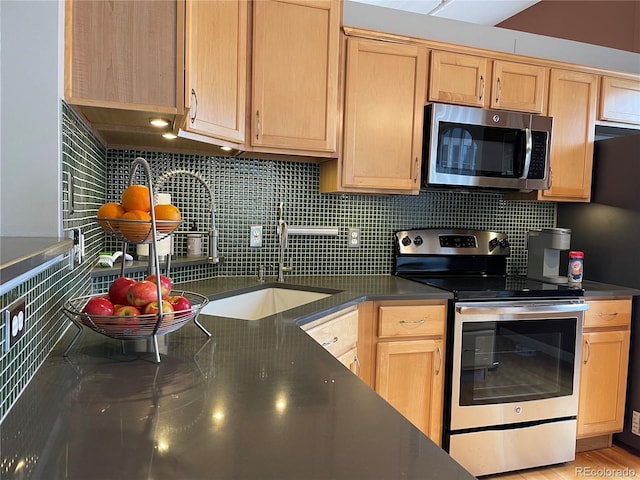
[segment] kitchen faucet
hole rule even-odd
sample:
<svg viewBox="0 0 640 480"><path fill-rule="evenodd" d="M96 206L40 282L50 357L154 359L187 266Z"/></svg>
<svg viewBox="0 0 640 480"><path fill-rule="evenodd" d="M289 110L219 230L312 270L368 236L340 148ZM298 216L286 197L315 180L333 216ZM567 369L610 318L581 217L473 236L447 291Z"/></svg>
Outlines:
<svg viewBox="0 0 640 480"><path fill-rule="evenodd" d="M284 253L288 245L288 226L283 217L283 204L281 201L279 208L279 217L277 229L279 244L279 250L278 273L277 281L280 283L284 283L284 272L292 272L292 267L284 267Z"/></svg>
<svg viewBox="0 0 640 480"><path fill-rule="evenodd" d="M208 262L214 264L220 263L220 259L218 251L218 231L216 227L215 215L216 211L215 204L215 199L212 188L208 184L202 176L192 171L184 169L175 169L162 174L158 179L155 186L157 192L167 179L173 176L181 174L192 177L199 181L206 189L209 194L210 198L211 226L208 232L203 232L208 234L209 239L208 250Z"/></svg>

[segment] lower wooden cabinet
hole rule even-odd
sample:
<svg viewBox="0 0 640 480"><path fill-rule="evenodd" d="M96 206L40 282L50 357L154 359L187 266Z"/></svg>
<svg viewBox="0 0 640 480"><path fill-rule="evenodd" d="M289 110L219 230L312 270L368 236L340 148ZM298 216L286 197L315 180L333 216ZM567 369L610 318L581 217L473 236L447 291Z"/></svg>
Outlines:
<svg viewBox="0 0 640 480"><path fill-rule="evenodd" d="M418 428L439 445L442 432L443 378L443 339L426 339L422 340L380 342L377 347L376 378L376 391Z"/></svg>
<svg viewBox="0 0 640 480"><path fill-rule="evenodd" d="M441 444L442 428L444 373L444 339L446 319L446 303L442 301L381 301L360 303L360 325L359 352L362 365L362 379L367 383L390 404L437 444Z"/></svg>
<svg viewBox="0 0 640 480"><path fill-rule="evenodd" d="M333 313L302 327L303 330L348 368L358 376L360 372L357 350L358 330L358 309L356 305L337 312Z"/></svg>
<svg viewBox="0 0 640 480"><path fill-rule="evenodd" d="M631 299L588 300L589 309L586 313L584 325L577 434L579 439L616 433L623 429L626 390L630 341Z"/></svg>

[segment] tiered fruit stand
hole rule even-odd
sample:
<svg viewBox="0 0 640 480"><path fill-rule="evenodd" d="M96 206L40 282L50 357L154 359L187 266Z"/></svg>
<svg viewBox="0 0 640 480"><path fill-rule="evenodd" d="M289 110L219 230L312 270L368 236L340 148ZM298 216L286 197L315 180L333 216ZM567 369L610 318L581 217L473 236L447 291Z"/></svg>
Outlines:
<svg viewBox="0 0 640 480"><path fill-rule="evenodd" d="M162 301L158 302L158 313L141 314L134 317L126 317L88 314L82 311L90 298L104 296L104 294L91 295L69 299L63 306L63 311L79 330L63 353L67 355L86 327L108 337L121 340L152 339L156 363L160 362L158 343L158 336L167 334L180 328L191 320L210 338L211 334L198 321L198 316L201 310L208 302L207 298L197 293L182 291L172 291L169 295L184 296L191 304L191 309L168 312L163 312ZM156 220L153 206L150 211L151 220L138 220L107 218L96 219L103 229L123 242L123 251L126 252L127 244L149 244L151 262L149 274L155 274L158 300L162 298L160 279L160 265L157 249L158 242L169 235L180 225L181 221ZM154 194L151 179L150 167L144 158L138 157L131 163L129 183L131 186L137 169L142 168L147 181L151 205L154 205ZM124 276L125 266L123 261L120 276Z"/></svg>

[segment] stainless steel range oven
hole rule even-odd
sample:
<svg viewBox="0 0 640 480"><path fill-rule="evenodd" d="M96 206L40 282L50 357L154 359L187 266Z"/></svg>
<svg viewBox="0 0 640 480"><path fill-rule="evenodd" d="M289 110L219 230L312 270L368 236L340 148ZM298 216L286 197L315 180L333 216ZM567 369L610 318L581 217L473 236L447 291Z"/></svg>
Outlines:
<svg viewBox="0 0 640 480"><path fill-rule="evenodd" d="M423 229L397 232L395 238L394 274L454 293L449 308L446 349L443 448L473 474L477 476L569 461L575 457L576 423L583 314L587 307L582 298L584 290L566 285L549 284L523 277L506 275L506 262L509 255L509 243L506 235L496 232L465 230Z"/></svg>

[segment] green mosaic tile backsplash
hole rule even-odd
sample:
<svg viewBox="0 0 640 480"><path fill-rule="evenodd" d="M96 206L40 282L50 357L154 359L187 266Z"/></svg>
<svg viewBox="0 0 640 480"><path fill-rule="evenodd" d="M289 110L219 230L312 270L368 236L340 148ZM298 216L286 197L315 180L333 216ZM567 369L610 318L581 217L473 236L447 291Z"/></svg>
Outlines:
<svg viewBox="0 0 640 480"><path fill-rule="evenodd" d="M26 296L27 333L9 353L0 353L0 418L4 417L70 323L61 312L61 306L67 298L105 290L110 279L91 281L89 275L100 251L118 251L122 245L106 236L94 220L98 207L106 201L117 201L128 182L131 162L140 155L151 164L153 183L169 170L186 169L203 178L214 192L220 253L225 259L220 265L198 265L172 269L171 275L176 282L219 276L255 275L260 264L267 266L267 273L274 276L278 257L276 229L279 202L284 203L284 218L292 226L337 226L339 234L335 237L291 236L284 263L293 268L291 275L381 275L390 273L392 258L392 231L400 229L426 227L476 228L497 230L508 233L512 247L512 255L508 266L510 273L526 273L525 237L528 230L555 226L556 207L554 203L508 201L499 193L465 193L442 191L425 191L417 196L392 196L318 193L319 166L315 164L106 149L67 106L63 106L62 120L63 224L66 231L79 226L86 236L86 261L73 271L69 270L66 255L60 262L0 297L1 306L20 296ZM201 230L211 229L210 199L207 189L190 175L171 176L162 189L182 211L185 221L181 230L186 231L194 221ZM263 225L263 248L249 248L250 225ZM347 231L349 227L361 228L362 247L357 249L347 247ZM69 214L68 183L71 173L75 179L76 197L74 213ZM181 233L174 235L175 255L186 254L186 236ZM204 237L202 250L207 252L208 240ZM146 180L139 175L134 180L141 183ZM129 246L129 251L135 255L135 247Z"/></svg>

